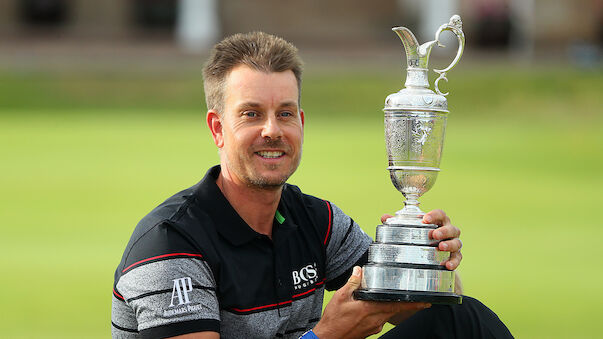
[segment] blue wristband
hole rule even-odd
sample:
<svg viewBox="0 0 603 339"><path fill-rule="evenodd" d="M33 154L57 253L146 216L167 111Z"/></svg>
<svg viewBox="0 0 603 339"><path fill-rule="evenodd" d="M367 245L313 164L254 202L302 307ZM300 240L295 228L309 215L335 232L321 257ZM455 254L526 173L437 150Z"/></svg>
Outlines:
<svg viewBox="0 0 603 339"><path fill-rule="evenodd" d="M310 330L306 332L301 336L300 335L299 339L319 339L317 335L311 330Z"/></svg>

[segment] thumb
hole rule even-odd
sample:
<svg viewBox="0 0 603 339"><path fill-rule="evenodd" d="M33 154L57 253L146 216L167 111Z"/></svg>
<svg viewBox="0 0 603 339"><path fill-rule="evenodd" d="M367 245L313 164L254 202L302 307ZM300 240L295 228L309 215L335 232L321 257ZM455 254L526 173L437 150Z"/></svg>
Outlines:
<svg viewBox="0 0 603 339"><path fill-rule="evenodd" d="M360 287L361 283L362 273L362 269L358 266L354 266L352 274L345 285L341 288L342 292L346 295L352 295L353 292Z"/></svg>
<svg viewBox="0 0 603 339"><path fill-rule="evenodd" d="M394 217L393 216L389 214L386 214L382 215L380 220L381 220L382 223L385 223L387 219L392 218L390 217Z"/></svg>

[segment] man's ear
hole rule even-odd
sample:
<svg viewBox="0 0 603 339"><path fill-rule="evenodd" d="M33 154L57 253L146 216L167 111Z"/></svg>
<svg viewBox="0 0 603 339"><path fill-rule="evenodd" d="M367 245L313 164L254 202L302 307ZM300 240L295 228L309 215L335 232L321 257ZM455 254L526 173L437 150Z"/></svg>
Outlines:
<svg viewBox="0 0 603 339"><path fill-rule="evenodd" d="M222 148L224 143L222 119L221 118L217 111L213 110L208 110L206 117L206 121L212 135L215 144L218 148Z"/></svg>
<svg viewBox="0 0 603 339"><path fill-rule="evenodd" d="M300 109L300 114L302 126L303 127L305 123L305 114L303 110L304 109Z"/></svg>

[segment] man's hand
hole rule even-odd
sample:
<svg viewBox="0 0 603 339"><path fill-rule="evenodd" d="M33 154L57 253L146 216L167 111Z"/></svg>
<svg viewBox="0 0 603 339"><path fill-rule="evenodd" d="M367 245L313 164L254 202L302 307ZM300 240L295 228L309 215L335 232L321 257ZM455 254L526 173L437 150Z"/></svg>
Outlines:
<svg viewBox="0 0 603 339"><path fill-rule="evenodd" d="M444 263L447 269L452 270L456 269L459 265L462 259L462 255L460 251L462 244L461 240L459 239L460 233L460 229L452 225L450 219L443 210L434 210L425 214L423 218L423 223L428 224L435 224L440 225L440 227L429 232L429 237L435 240L441 240L437 248L441 251L445 251L450 252L450 258ZM384 223L391 215L386 214L381 217L381 222Z"/></svg>
<svg viewBox="0 0 603 339"><path fill-rule="evenodd" d="M355 266L353 272L347 283L335 293L326 307L322 317L318 324L314 327L313 331L320 339L343 338L364 338L370 335L378 333L382 330L384 323L397 314L406 314L409 316L432 305L424 303L388 302L375 302L356 300L353 297L353 291L360 287L362 271L360 267Z"/></svg>

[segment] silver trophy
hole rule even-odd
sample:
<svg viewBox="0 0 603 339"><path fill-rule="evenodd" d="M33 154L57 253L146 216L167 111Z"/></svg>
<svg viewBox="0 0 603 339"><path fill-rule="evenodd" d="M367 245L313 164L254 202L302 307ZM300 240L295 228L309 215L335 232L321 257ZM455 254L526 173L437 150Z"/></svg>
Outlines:
<svg viewBox="0 0 603 339"><path fill-rule="evenodd" d="M361 288L355 292L356 299L379 301L415 301L435 303L457 304L462 302L462 297L454 293L455 275L441 264L448 259L449 252L440 252L437 248L439 242L429 238L428 233L439 225L421 223L424 214L419 207L418 198L433 187L438 175L448 111L446 93L441 93L438 86L440 80L447 80L446 75L459 61L463 51L465 42L461 19L458 15L454 15L447 24L440 26L435 35L435 40L420 45L411 31L404 27L396 27L392 29L402 40L407 56L407 76L404 89L387 97L385 103L385 138L389 164L388 168L393 185L406 197L405 207L377 228L375 242L370 245L368 262L364 267ZM435 92L429 88L428 75L428 63L431 50L435 46L444 47L439 40L443 31L450 31L457 37L459 46L455 59L447 68L435 71L440 75L435 82Z"/></svg>

